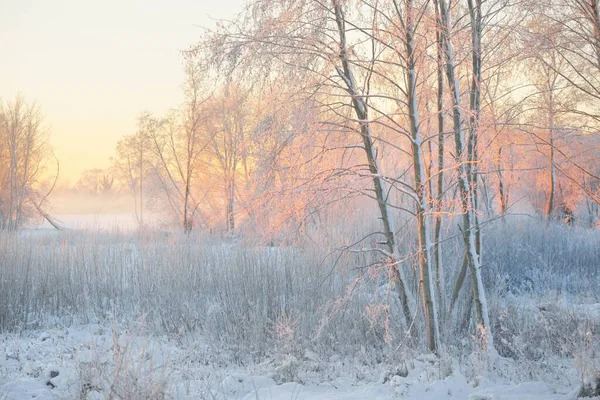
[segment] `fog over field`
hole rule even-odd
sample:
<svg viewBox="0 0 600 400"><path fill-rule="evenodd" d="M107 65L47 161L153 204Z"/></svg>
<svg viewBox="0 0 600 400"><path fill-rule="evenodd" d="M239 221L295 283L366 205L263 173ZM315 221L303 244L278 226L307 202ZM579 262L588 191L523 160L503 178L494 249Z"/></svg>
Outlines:
<svg viewBox="0 0 600 400"><path fill-rule="evenodd" d="M0 16L0 52L6 55L0 78L0 400L50 399L363 400L568 400L600 398L600 0L326 0L171 1L165 2L108 1L96 4L66 0L58 6L37 0L7 4Z"/></svg>

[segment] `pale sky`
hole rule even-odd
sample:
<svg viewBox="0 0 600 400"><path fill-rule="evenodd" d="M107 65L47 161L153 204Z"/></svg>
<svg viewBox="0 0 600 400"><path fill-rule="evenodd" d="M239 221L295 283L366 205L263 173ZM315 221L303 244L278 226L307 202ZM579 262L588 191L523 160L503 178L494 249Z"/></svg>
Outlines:
<svg viewBox="0 0 600 400"><path fill-rule="evenodd" d="M202 32L199 26L214 26L214 18L231 18L242 8L243 0L4 0L0 0L0 98L11 99L20 91L29 101L36 100L41 107L47 124L50 128L53 148L61 163L61 176L75 183L81 172L89 168L106 167L119 137L134 132L137 114L144 109L160 114L180 104L183 77L180 52L198 40Z"/></svg>

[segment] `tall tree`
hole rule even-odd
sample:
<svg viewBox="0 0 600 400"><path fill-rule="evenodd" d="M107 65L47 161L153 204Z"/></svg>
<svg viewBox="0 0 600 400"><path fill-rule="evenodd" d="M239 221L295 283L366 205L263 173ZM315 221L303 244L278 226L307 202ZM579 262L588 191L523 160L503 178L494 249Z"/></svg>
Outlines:
<svg viewBox="0 0 600 400"><path fill-rule="evenodd" d="M469 266L472 278L472 291L476 314L477 324L485 346L489 349L493 348L493 339L489 319L486 296L482 278L478 236L479 229L478 225L474 183L473 165L476 161L476 144L478 109L470 110L474 115L469 132L469 136L466 141L463 129L467 126L463 111L459 79L456 70L456 59L451 37L452 29L450 10L446 0L439 0L439 4L442 27L446 66L446 73L453 106L453 120L454 128L455 156L458 172L458 182L460 193L463 219L462 228L465 251L465 261L458 277L452 297L451 308L462 285L466 266ZM471 19L473 74L471 93L471 107L478 107L479 73L481 62L481 2L474 4L469 0L469 12Z"/></svg>
<svg viewBox="0 0 600 400"><path fill-rule="evenodd" d="M31 209L33 196L45 169L45 163L50 154L48 142L48 132L44 129L41 108L35 103L28 104L22 96L17 96L14 101L0 103L0 158L2 162L0 166L0 229L13 231L21 227L27 218L31 217Z"/></svg>
<svg viewBox="0 0 600 400"><path fill-rule="evenodd" d="M381 178L382 174L374 147L372 130L369 113L368 94L361 93L357 85L347 43L347 23L341 1L337 0L332 0L336 26L337 26L340 65L335 66L338 75L343 81L350 96L351 102L359 124L363 147L372 179L375 195L379 208L380 216L383 226L386 246L393 277L400 298L405 319L408 325L412 321L410 294L407 290L405 277L400 265L400 258L395 236L395 231L388 198L389 194L385 181ZM428 337L428 341L433 338L431 345L435 350L435 335Z"/></svg>
<svg viewBox="0 0 600 400"><path fill-rule="evenodd" d="M419 114L417 86L416 43L415 45L416 26L426 8L414 7L413 0L406 0L404 4L404 11L396 0L395 8L404 30L405 52L404 58L406 62L405 69L407 86L406 93L406 101L408 105L413 165L413 174L415 183L417 224L418 225L419 259L421 291L425 314L427 341L429 350L437 354L439 347L439 326L433 274L432 270L430 218L429 211L429 197L427 179L425 172L425 162L421 148L423 141Z"/></svg>

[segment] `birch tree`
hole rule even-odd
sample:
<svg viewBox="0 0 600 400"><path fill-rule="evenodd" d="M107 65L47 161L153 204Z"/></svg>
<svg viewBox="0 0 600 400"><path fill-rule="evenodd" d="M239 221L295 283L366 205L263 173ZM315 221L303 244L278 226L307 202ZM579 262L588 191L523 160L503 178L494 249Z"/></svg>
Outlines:
<svg viewBox="0 0 600 400"><path fill-rule="evenodd" d="M422 138L419 115L417 87L417 75L415 55L416 50L415 45L416 25L421 18L425 8L420 9L415 8L412 0L406 0L405 5L403 25L405 30L407 98L409 113L414 176L417 199L417 212L419 243L419 255L421 290L425 312L428 349L433 352L437 352L439 347L439 326L433 275L432 270L430 219L429 212L427 187L425 169L422 151ZM396 11L402 16L399 6L396 2Z"/></svg>
<svg viewBox="0 0 600 400"><path fill-rule="evenodd" d="M597 128L600 124L600 109L598 105L600 101L600 0L567 0L563 1L550 2L549 6L545 7L542 12L552 25L559 26L561 39L554 42L554 50L562 60L560 68L556 65L547 64L547 68L551 69L569 83L572 87L576 89L585 101L582 106L571 110L576 114L589 119Z"/></svg>
<svg viewBox="0 0 600 400"><path fill-rule="evenodd" d="M396 242L394 225L388 201L388 191L386 183L381 177L380 167L374 147L372 130L369 113L368 94L361 93L357 85L347 46L347 23L341 1L333 0L333 10L337 28L340 65L335 66L338 75L343 81L350 96L351 102L359 124L364 151L372 178L375 196L379 208L380 216L383 226L383 231L387 252L395 283L400 299L407 325L412 320L411 311L411 296L406 287L406 280L404 273L399 264L400 258ZM435 340L432 345L435 350ZM428 334L428 341L432 338Z"/></svg>
<svg viewBox="0 0 600 400"><path fill-rule="evenodd" d="M446 73L453 106L453 113L455 156L458 172L458 182L461 199L461 204L463 219L462 228L465 251L465 261L457 279L451 303L451 308L461 287L467 264L470 270L472 279L472 291L479 333L482 337L483 345L489 349L493 348L493 339L489 319L485 290L481 273L481 263L479 251L477 211L476 193L474 186L473 163L477 161L476 156L477 125L479 112L481 57L481 1L468 1L472 42L472 80L470 94L470 102L472 115L469 127L463 113L459 78L456 71L456 59L451 37L452 29L450 10L446 0L439 0L439 11L442 23L442 33L445 53ZM465 140L464 129L469 128L469 135Z"/></svg>
<svg viewBox="0 0 600 400"><path fill-rule="evenodd" d="M211 98L212 93L206 89L206 83L204 75L196 62L191 58L186 58L185 66L184 101L180 109L171 109L164 118L157 118L149 113L143 113L140 119L140 128L148 143L151 162L151 177L153 181L154 190L158 192L163 201L180 222L180 226L187 235L191 232L194 226L194 218L203 197L201 190L194 193L202 164L202 157L209 143L206 138L206 102Z"/></svg>
<svg viewBox="0 0 600 400"><path fill-rule="evenodd" d="M577 101L569 107L569 113L580 118L581 121L575 129L588 134L597 134L600 124L600 5L599 0L569 0L562 2L550 2L541 12L549 23L560 28L556 40L552 41L553 50L561 62L546 62L545 66L567 83L578 95ZM572 184L585 193L586 197L597 204L600 203L600 198L594 193L581 184L581 179L576 178L559 167L558 172ZM572 165L582 174L585 179L598 179L590 170L573 161ZM555 148L554 152L562 152Z"/></svg>
<svg viewBox="0 0 600 400"><path fill-rule="evenodd" d="M26 220L32 216L31 207L36 205L34 200L36 188L45 170L45 163L50 155L48 140L48 132L44 129L41 108L35 103L28 104L22 96L17 96L14 101L0 103L0 159L2 163L0 167L0 229L14 231L21 227Z"/></svg>
<svg viewBox="0 0 600 400"><path fill-rule="evenodd" d="M433 247L433 259L435 267L436 277L436 287L438 298L438 306L441 313L443 314L445 310L445 301L446 295L445 291L442 255L440 243L441 239L442 219L442 205L444 198L445 138L444 72L444 49L442 31L442 25L439 10L439 0L433 0L436 38L435 42L436 46L436 80L437 86L436 101L437 123L438 134L437 137L437 169L436 196L434 206L436 214L434 226Z"/></svg>

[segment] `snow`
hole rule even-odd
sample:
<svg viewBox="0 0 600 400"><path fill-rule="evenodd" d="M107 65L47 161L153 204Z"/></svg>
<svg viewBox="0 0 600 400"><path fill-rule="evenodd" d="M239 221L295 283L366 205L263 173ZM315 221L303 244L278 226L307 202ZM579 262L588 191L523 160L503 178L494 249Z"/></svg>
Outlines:
<svg viewBox="0 0 600 400"><path fill-rule="evenodd" d="M301 400L419 399L462 400L567 400L575 398L578 387L558 387L542 382L515 382L497 377L497 381L485 378L468 379L461 371L461 366L454 362L449 376L441 379L439 361L433 356L418 356L394 370L383 372L377 380L377 370L361 374L349 374L340 367L339 374L331 379L319 379L317 374L297 374L303 377L302 382L277 382L278 366L285 364L282 360L271 360L260 365L239 366L219 359L219 349L211 348L198 336L176 341L168 338L144 335L113 325L89 324L56 329L0 335L0 398L10 400L70 398L103 399L113 390L122 398L152 398L152 393L175 399L217 399L248 400L261 399L284 400L294 399ZM297 363L314 366L322 362L316 354L308 349ZM336 357L328 361L329 366L349 362Z"/></svg>
<svg viewBox="0 0 600 400"><path fill-rule="evenodd" d="M573 395L558 394L556 390L546 383L536 382L530 382L513 386L501 385L493 386L472 394L467 398L470 400L558 400L570 398Z"/></svg>
<svg viewBox="0 0 600 400"><path fill-rule="evenodd" d="M12 383L6 384L0 387L0 392L5 400L35 399L44 400L50 400L54 399L54 396L45 384L39 380L30 378L25 378Z"/></svg>
<svg viewBox="0 0 600 400"><path fill-rule="evenodd" d="M574 309L578 314L583 315L593 320L600 320L600 303L595 303L593 304L578 304L573 306Z"/></svg>
<svg viewBox="0 0 600 400"><path fill-rule="evenodd" d="M582 383L595 390L599 364L597 332L600 315L598 291L578 280L567 292L554 283L567 281L566 275L550 276L544 285L506 291L498 284L489 299L494 308L496 349L514 360L497 356L493 359L478 360L477 347L469 336L447 340L449 353L438 357L419 354L419 346L404 346L388 359L386 343L374 354L358 340L341 343L353 324L332 325L332 332L343 333L319 342L312 341L312 330L297 329L298 338L285 335L264 343L254 354L235 341L254 334L252 343L263 342L263 331L248 329L271 322L266 317L252 320L237 337L237 318L226 319L236 305L225 307L238 296L236 284L250 282L251 293L265 303L280 294L289 271L299 271L296 262L306 255L296 248L259 248L248 252L235 243L200 243L168 239L168 244L137 238L112 237L113 233L42 230L30 229L20 235L37 240L44 250L54 246L54 251L35 251L41 255L31 287L39 290L30 297L33 307L23 308L22 323L11 333L0 333L0 399L162 399L303 400L363 399L504 400L575 400ZM162 310L161 317L168 317L169 311L183 312L172 304L195 305L197 292L208 298L194 311L202 315L189 329L157 329L157 316L133 323L133 317ZM56 284L66 281L65 290L91 291L97 312L86 309L88 297L78 296L57 315L47 313L52 307L34 308L48 295L63 299L59 291L52 291L46 282ZM372 289L357 294L357 308L348 307L348 318L359 317L365 305L376 304L382 299L393 297L394 288L376 281ZM310 270L296 278L299 293L307 293L317 275ZM20 257L14 257L8 272L18 278ZM86 275L75 265L87 265L90 260L99 261ZM34 247L14 246L28 258ZM111 303L124 299L130 302L122 311ZM21 297L16 290L6 304L16 304ZM190 290L190 296L170 296L178 290ZM300 296L296 311L311 302ZM220 336L231 330L236 334L224 341ZM272 287L254 283L265 277ZM208 276L217 285L211 286L203 284ZM148 264L153 268L139 270L145 274L132 273ZM162 282L169 277L162 288L148 282ZM116 288L114 297L103 285ZM168 249L167 257L152 258ZM260 309L251 304L239 310ZM137 297L128 297L135 288ZM240 265L228 262L230 256ZM72 227L80 226L73 218Z"/></svg>

